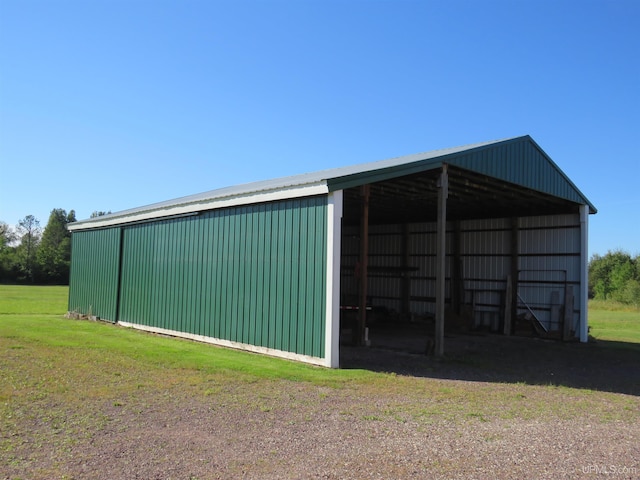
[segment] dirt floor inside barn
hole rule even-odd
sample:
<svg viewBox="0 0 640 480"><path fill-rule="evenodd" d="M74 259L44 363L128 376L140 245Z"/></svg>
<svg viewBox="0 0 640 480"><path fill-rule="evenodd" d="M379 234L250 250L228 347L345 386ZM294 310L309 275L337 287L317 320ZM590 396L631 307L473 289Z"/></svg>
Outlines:
<svg viewBox="0 0 640 480"><path fill-rule="evenodd" d="M27 406L15 427L11 451L4 434L0 479L21 479L245 479L534 478L640 478L640 367L637 347L626 345L570 344L526 338L509 338L491 335L448 335L446 340L447 357L438 360L407 349L341 347L342 368L360 368L391 373L402 387L395 390L393 378L380 385L355 384L335 388L302 382L258 380L253 384L218 383L215 378L190 382L190 373L157 390L141 389L125 398L95 403L88 398L81 409L66 409L65 405L47 404L48 399L34 399L34 406L48 407L49 415L29 415Z"/></svg>

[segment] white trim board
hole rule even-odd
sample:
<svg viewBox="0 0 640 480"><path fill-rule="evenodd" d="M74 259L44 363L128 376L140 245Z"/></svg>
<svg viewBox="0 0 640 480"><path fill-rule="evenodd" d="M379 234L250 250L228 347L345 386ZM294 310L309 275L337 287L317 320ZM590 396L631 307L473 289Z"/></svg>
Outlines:
<svg viewBox="0 0 640 480"><path fill-rule="evenodd" d="M340 314L340 273L341 251L341 222L343 210L343 191L339 190L328 195L327 208L327 239L326 262L326 281L325 298L326 302L325 313L325 366L332 368L339 368Z"/></svg>
<svg viewBox="0 0 640 480"><path fill-rule="evenodd" d="M118 321L117 325L127 328L132 328L143 331L187 339L229 348L267 355L280 358L297 361L318 366L326 366L326 359L289 352L222 339L184 332L139 324Z"/></svg>
<svg viewBox="0 0 640 480"><path fill-rule="evenodd" d="M68 230L73 231L108 227L143 221L160 220L164 218L192 214L196 214L200 212L228 207L238 206L303 197L327 194L329 190L325 182L316 184L310 184L277 190L268 191L232 196L215 198L193 201L179 205L164 206L160 204L121 212L92 219L86 221L74 222L67 225Z"/></svg>

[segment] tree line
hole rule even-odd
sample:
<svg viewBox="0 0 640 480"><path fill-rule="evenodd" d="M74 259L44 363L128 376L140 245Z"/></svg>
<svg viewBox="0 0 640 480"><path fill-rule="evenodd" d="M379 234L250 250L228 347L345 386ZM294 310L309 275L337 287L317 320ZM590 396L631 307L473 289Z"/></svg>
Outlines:
<svg viewBox="0 0 640 480"><path fill-rule="evenodd" d="M622 250L609 251L604 257L596 254L591 257L589 264L589 297L598 300L619 302L640 308L640 255L633 256Z"/></svg>
<svg viewBox="0 0 640 480"><path fill-rule="evenodd" d="M40 221L34 215L28 215L19 221L17 226L13 227L0 220L0 283L47 284L56 284L67 285L69 280L71 253L71 235L67 228L68 224L76 221L75 211L56 208L51 211L48 221L43 230L40 225ZM101 216L111 212L94 211L90 217Z"/></svg>
<svg viewBox="0 0 640 480"><path fill-rule="evenodd" d="M71 209L68 213L63 209L52 209L45 229L41 229L39 220L32 215L26 215L14 229L5 222L0 221L0 283L68 284L69 278L71 251L71 235L67 228L68 224L76 221L75 211ZM640 307L640 254L634 257L622 250L610 251L603 256L596 254L589 260L589 297L599 300L614 301ZM106 215L112 212L94 211L91 217Z"/></svg>

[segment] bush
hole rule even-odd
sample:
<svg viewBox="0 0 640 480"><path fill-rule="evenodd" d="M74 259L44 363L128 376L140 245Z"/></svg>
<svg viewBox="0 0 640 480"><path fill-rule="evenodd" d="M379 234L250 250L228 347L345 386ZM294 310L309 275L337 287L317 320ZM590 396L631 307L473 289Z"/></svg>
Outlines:
<svg viewBox="0 0 640 480"><path fill-rule="evenodd" d="M621 250L609 251L605 256L594 255L589 262L589 297L598 300L605 301L609 300L629 305L640 306L640 256L633 257L628 253Z"/></svg>

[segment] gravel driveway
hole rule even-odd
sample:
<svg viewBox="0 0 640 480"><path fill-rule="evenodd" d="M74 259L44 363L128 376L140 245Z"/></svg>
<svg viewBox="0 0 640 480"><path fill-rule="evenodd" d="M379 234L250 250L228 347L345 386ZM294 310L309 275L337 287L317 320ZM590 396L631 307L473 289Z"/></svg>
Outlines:
<svg viewBox="0 0 640 480"><path fill-rule="evenodd" d="M16 480L49 478L110 480L117 479L266 479L541 478L640 478L640 440L637 353L611 357L596 347L537 343L530 339L494 342L465 337L457 340L458 351L444 363L423 356L380 349L342 349L344 367L361 366L395 372L384 389L348 385L338 388L282 380L236 385L200 382L196 387L185 381L101 403L87 400L85 409L66 410L64 405L46 404L47 399L34 399L32 408L48 408L52 416L32 416L27 408L17 414L12 435L21 441L2 435L0 478ZM459 410L447 400L447 392L455 392L462 406ZM393 389L394 378L405 386L398 392ZM407 381L416 386L407 395ZM492 398L490 405L483 405L483 398Z"/></svg>

